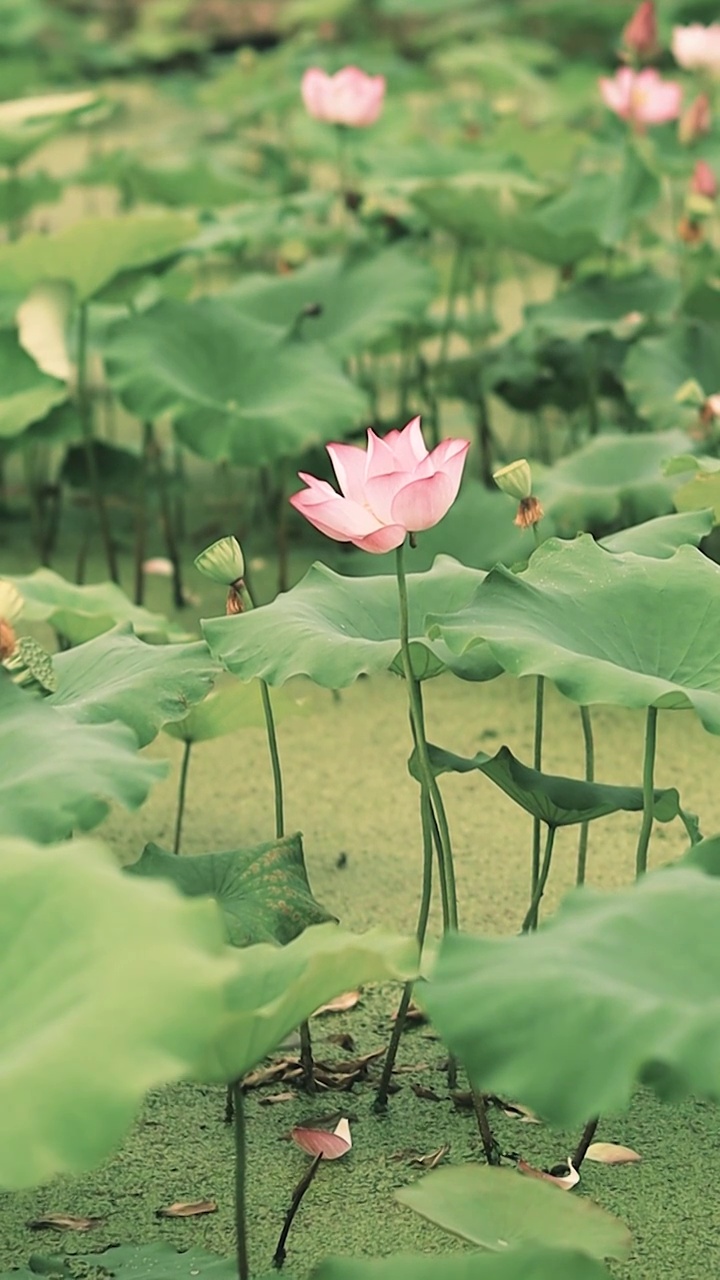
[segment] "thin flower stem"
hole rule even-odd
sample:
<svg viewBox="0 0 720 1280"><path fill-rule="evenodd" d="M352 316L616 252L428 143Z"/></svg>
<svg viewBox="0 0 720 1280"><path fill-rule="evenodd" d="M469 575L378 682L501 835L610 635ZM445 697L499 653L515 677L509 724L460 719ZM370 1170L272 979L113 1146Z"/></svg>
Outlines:
<svg viewBox="0 0 720 1280"><path fill-rule="evenodd" d="M499 1165L500 1161L497 1143L492 1133L488 1117L487 1109L484 1094L475 1086L471 1084L471 1092L473 1107L477 1121L483 1149L488 1165Z"/></svg>
<svg viewBox="0 0 720 1280"><path fill-rule="evenodd" d="M432 896L433 846L433 838L431 824L431 807L428 792L424 788L421 793L421 809L423 844L423 884L421 901L416 929L419 952L421 953L425 940ZM411 980L406 983L396 1017L374 1105L375 1112L383 1112L387 1106L389 1089L400 1041L405 1025L415 981Z"/></svg>
<svg viewBox="0 0 720 1280"><path fill-rule="evenodd" d="M187 783L192 747L192 740L185 740L179 780L176 819L173 848L174 854L178 855L180 851L182 829L185 807Z"/></svg>
<svg viewBox="0 0 720 1280"><path fill-rule="evenodd" d="M636 853L636 877L640 876L646 872L648 851L654 816L654 772L657 741L657 708L648 706L647 712L643 776L643 816Z"/></svg>
<svg viewBox="0 0 720 1280"><path fill-rule="evenodd" d="M276 729L270 694L267 682L259 679L266 730L266 734L271 762L274 790L275 824L275 833L277 838L282 838L285 832L283 784L282 773ZM244 594L245 600L250 609L255 609L255 602L246 581L244 587Z"/></svg>
<svg viewBox="0 0 720 1280"><path fill-rule="evenodd" d="M522 933L526 933L537 928L539 905L545 889L550 869L556 828L552 826L548 826L542 865L531 903L522 925Z"/></svg>
<svg viewBox="0 0 720 1280"><path fill-rule="evenodd" d="M581 706L580 711L585 751L585 780L589 782L594 781L594 741L591 714L589 707ZM580 829L578 848L576 882L578 886L584 884L586 871L589 830L590 822L582 822Z"/></svg>
<svg viewBox="0 0 720 1280"><path fill-rule="evenodd" d="M273 1259L273 1266L280 1271L286 1259L286 1251L285 1246L289 1232L301 1202L315 1176L323 1158L322 1152L315 1157L315 1158L295 1188Z"/></svg>
<svg viewBox="0 0 720 1280"><path fill-rule="evenodd" d="M235 1159L235 1208L236 1250L238 1274L238 1280L249 1280L249 1269L247 1245L247 1222L245 1189L246 1183L246 1139L243 1089L240 1081L236 1080L232 1086L234 1109Z"/></svg>
<svg viewBox="0 0 720 1280"><path fill-rule="evenodd" d="M535 715L533 761L534 770L540 771L542 767L542 756L543 740L545 680L544 676L538 676L536 680ZM531 900L534 901L540 876L540 864L542 839L541 834L541 821L536 816L533 820L532 845ZM536 927L537 919L531 927Z"/></svg>
<svg viewBox="0 0 720 1280"><path fill-rule="evenodd" d="M599 1117L595 1117L586 1124L572 1159L574 1168L579 1171L595 1135L599 1122Z"/></svg>
<svg viewBox="0 0 720 1280"><path fill-rule="evenodd" d="M115 548L112 537L108 513L101 485L93 433L87 374L88 336L88 305L84 301L80 306L78 316L76 389L78 412L83 437L90 490L96 513L110 578L115 583L119 583L120 579Z"/></svg>
<svg viewBox="0 0 720 1280"><path fill-rule="evenodd" d="M417 754L421 783L428 793L437 823L440 844L439 848L440 860L447 881L448 893L448 917L446 931L456 931L458 927L458 916L452 848L448 821L439 787L431 766L425 731L422 703L417 682L413 674L409 638L409 613L407 583L404 566L404 543L396 549L396 568L400 609L400 634L402 665L407 685L411 714L417 746Z"/></svg>

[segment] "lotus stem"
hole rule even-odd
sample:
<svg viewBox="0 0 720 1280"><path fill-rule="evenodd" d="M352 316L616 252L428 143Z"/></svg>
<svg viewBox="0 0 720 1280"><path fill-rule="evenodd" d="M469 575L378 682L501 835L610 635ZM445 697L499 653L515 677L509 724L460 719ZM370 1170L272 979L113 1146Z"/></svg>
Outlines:
<svg viewBox="0 0 720 1280"><path fill-rule="evenodd" d="M111 579L115 584L120 581L115 548L112 537L107 509L101 485L96 455L87 382L88 324L88 305L84 301L80 306L78 316L77 351L77 399L78 411L83 437L90 490L97 517L108 570Z"/></svg>
<svg viewBox="0 0 720 1280"><path fill-rule="evenodd" d="M238 1280L249 1280L249 1269L247 1245L247 1222L245 1189L246 1177L246 1139L243 1089L240 1081L236 1080L231 1087L233 1096L234 1108L235 1160L235 1206L236 1250L238 1274Z"/></svg>
<svg viewBox="0 0 720 1280"><path fill-rule="evenodd" d="M450 336L455 316L456 306L461 283L465 252L465 246L462 240L456 239L453 256L451 264L443 326L441 336L437 367L440 377L444 374L447 366ZM431 419L432 431L432 448L436 447L440 442L439 422L436 417Z"/></svg>
<svg viewBox="0 0 720 1280"><path fill-rule="evenodd" d="M149 457L152 434L148 424L144 423L142 429L141 466L136 507L135 554L135 568L134 603L139 606L144 603L144 588L145 582L143 565L145 557L147 525L147 489Z"/></svg>
<svg viewBox="0 0 720 1280"><path fill-rule="evenodd" d="M646 872L648 851L654 816L654 773L657 739L657 708L650 706L647 710L643 773L643 816L636 853L636 874L638 878Z"/></svg>
<svg viewBox="0 0 720 1280"><path fill-rule="evenodd" d="M322 1152L315 1157L315 1158L295 1188L292 1198L290 1207L287 1213L273 1259L273 1266L278 1270L282 1269L286 1256L285 1246L289 1232L301 1202L315 1176L323 1158Z"/></svg>
<svg viewBox="0 0 720 1280"><path fill-rule="evenodd" d="M423 843L423 887L416 932L420 955L424 946L431 902L432 890L433 855L434 851L431 824L431 808L429 794L424 788L421 793L421 808ZM389 1089L401 1037L403 1033L414 986L414 981L410 980L405 985L392 1032L374 1105L374 1109L379 1113L387 1108Z"/></svg>
<svg viewBox="0 0 720 1280"><path fill-rule="evenodd" d="M148 424L149 430L149 443L150 455L154 457L160 518L168 557L171 562L173 571L173 599L175 607L179 609L186 605L182 579L181 559L164 465L161 452L156 440L152 424Z"/></svg>
<svg viewBox="0 0 720 1280"><path fill-rule="evenodd" d="M543 859L538 879L529 908L522 925L522 934L537 929L539 905L545 889L550 869L556 829L554 826L548 826Z"/></svg>
<svg viewBox="0 0 720 1280"><path fill-rule="evenodd" d="M402 664L407 686L421 782L429 797L437 824L439 864L440 874L446 877L448 896L445 932L458 930L458 915L452 847L448 821L440 789L432 769L425 732L424 717L419 685L413 673L409 639L409 613L407 583L404 565L404 543L396 549L396 567L400 612L400 635Z"/></svg>
<svg viewBox="0 0 720 1280"><path fill-rule="evenodd" d="M179 780L177 807L173 851L178 856L180 852L182 828L185 808L187 784L192 745L192 740L185 740Z"/></svg>
<svg viewBox="0 0 720 1280"><path fill-rule="evenodd" d="M575 1152L572 1158L572 1164L578 1172L582 1164L595 1135L599 1122L599 1117L595 1117L587 1123L584 1129Z"/></svg>
<svg viewBox="0 0 720 1280"><path fill-rule="evenodd" d="M492 1133L488 1117L486 1104L484 1095L476 1086L471 1084L471 1092L473 1107L477 1121L483 1149L488 1165L500 1165L498 1145Z"/></svg>
<svg viewBox="0 0 720 1280"><path fill-rule="evenodd" d="M580 711L585 751L585 781L594 782L594 767L595 763L593 730L590 709L585 706L581 706ZM576 883L579 887L585 883L589 829L590 823L586 821L581 824L578 845Z"/></svg>
<svg viewBox="0 0 720 1280"><path fill-rule="evenodd" d="M544 714L545 678L539 675L536 680L535 701L534 745L533 750L533 768L540 772L542 765ZM541 873L540 865L542 840L540 819L536 816L533 820L532 843L531 902L534 902ZM537 919L535 918L532 928L537 927ZM538 526L533 526L535 532Z"/></svg>

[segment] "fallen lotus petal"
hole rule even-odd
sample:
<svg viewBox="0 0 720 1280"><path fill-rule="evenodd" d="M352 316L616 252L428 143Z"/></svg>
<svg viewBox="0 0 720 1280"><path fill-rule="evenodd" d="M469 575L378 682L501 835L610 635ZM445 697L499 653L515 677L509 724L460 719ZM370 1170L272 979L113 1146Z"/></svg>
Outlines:
<svg viewBox="0 0 720 1280"><path fill-rule="evenodd" d="M317 1009L312 1016L315 1017L330 1013L337 1013L349 1011L356 1007L360 1000L361 993L358 991L352 991L343 994L324 1004Z"/></svg>
<svg viewBox="0 0 720 1280"><path fill-rule="evenodd" d="M612 1165L640 1162L642 1157L634 1150L619 1144L604 1142L592 1143L586 1153L585 1158L596 1162Z"/></svg>
<svg viewBox="0 0 720 1280"><path fill-rule="evenodd" d="M156 557L145 560L142 567L145 574L155 576L171 578L174 572L174 568L172 563L169 559L161 557Z"/></svg>
<svg viewBox="0 0 720 1280"><path fill-rule="evenodd" d="M49 1213L38 1218L27 1221L26 1226L32 1230L51 1229L61 1231L85 1231L102 1224L103 1219L98 1217L84 1217L54 1213Z"/></svg>
<svg viewBox="0 0 720 1280"><path fill-rule="evenodd" d="M217 1212L218 1206L214 1200L203 1200L195 1202L177 1202L156 1211L156 1216L160 1218L181 1218L201 1216Z"/></svg>
<svg viewBox="0 0 720 1280"><path fill-rule="evenodd" d="M564 1190L569 1190L580 1182L580 1175L573 1165L572 1160L567 1161L554 1167L549 1171L537 1169L522 1159L517 1162L517 1169L521 1174L539 1179L555 1185Z"/></svg>
<svg viewBox="0 0 720 1280"><path fill-rule="evenodd" d="M292 1140L304 1151L309 1155L315 1158L320 1157L327 1160L337 1159L345 1155L352 1145L349 1122L346 1118L342 1118L333 1131L316 1128L308 1128L301 1126L295 1126L291 1131Z"/></svg>

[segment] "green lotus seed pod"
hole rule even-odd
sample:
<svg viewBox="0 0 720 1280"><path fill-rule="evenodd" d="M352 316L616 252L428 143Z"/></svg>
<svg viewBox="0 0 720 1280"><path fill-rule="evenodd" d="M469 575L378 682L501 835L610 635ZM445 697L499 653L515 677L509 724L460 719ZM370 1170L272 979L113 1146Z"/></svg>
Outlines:
<svg viewBox="0 0 720 1280"><path fill-rule="evenodd" d="M198 570L218 584L228 587L242 580L244 573L244 559L240 545L234 536L227 536L215 542L196 557L194 563Z"/></svg>
<svg viewBox="0 0 720 1280"><path fill-rule="evenodd" d="M494 472L493 479L500 490L519 501L527 499L532 495L532 477L530 465L526 459L518 459Z"/></svg>

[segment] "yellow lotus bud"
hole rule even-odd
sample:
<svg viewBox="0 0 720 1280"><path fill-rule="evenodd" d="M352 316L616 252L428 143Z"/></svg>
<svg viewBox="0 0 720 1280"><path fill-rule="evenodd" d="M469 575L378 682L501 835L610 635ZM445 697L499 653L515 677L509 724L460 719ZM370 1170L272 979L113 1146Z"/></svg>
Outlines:
<svg viewBox="0 0 720 1280"><path fill-rule="evenodd" d="M493 479L500 490L519 501L527 499L532 495L532 477L530 465L526 459L519 459L501 468L493 473Z"/></svg>
<svg viewBox="0 0 720 1280"><path fill-rule="evenodd" d="M241 581L244 575L244 559L240 545L234 536L227 536L215 542L196 557L194 563L198 570L218 584L229 587Z"/></svg>

